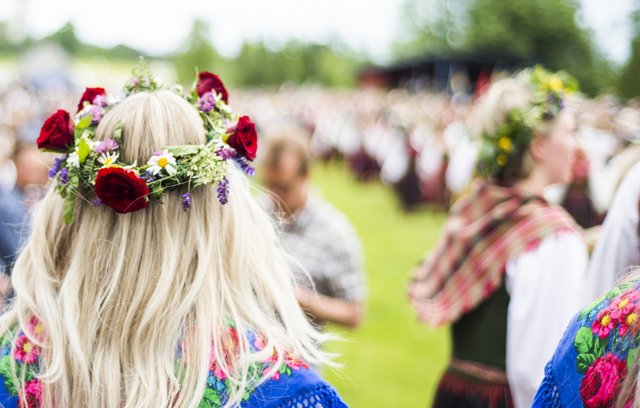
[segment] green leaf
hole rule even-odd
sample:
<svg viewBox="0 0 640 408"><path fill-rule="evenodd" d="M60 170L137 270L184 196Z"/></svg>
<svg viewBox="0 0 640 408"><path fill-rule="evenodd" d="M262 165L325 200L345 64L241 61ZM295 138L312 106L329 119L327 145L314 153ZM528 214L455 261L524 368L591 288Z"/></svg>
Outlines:
<svg viewBox="0 0 640 408"><path fill-rule="evenodd" d="M593 348L592 351L595 356L602 356L605 352L606 346L609 340L607 337L606 342L601 339L600 337L596 337L596 338L593 344Z"/></svg>
<svg viewBox="0 0 640 408"><path fill-rule="evenodd" d="M76 126L76 128L81 129L85 129L89 127L91 125L92 121L92 115L90 114L88 114L81 119L80 120Z"/></svg>
<svg viewBox="0 0 640 408"><path fill-rule="evenodd" d="M66 224L70 224L73 219L73 213L75 204L76 196L75 192L73 190L77 190L79 183L79 179L77 175L73 175L69 181L69 185L68 189L69 189L65 202L64 211L64 220Z"/></svg>
<svg viewBox="0 0 640 408"><path fill-rule="evenodd" d="M221 398L218 392L215 390L207 387L204 392L203 397L198 406L198 408L217 408L221 406Z"/></svg>
<svg viewBox="0 0 640 408"><path fill-rule="evenodd" d="M5 386L7 390L13 395L18 395L18 390L16 385L13 381L12 366L12 356L8 355L0 359L0 374L4 379Z"/></svg>
<svg viewBox="0 0 640 408"><path fill-rule="evenodd" d="M630 349L627 356L627 365L628 369L630 369L636 361L636 359L638 352L639 348L637 346L636 348Z"/></svg>
<svg viewBox="0 0 640 408"><path fill-rule="evenodd" d="M578 354L577 359L577 369L580 373L584 373L587 371L588 367L592 365L596 358L593 354Z"/></svg>
<svg viewBox="0 0 640 408"><path fill-rule="evenodd" d="M192 155L196 154L200 151L201 147L197 145L185 145L181 146L172 146L165 148L176 157L180 157L188 155Z"/></svg>
<svg viewBox="0 0 640 408"><path fill-rule="evenodd" d="M122 142L123 125L122 122L118 122L115 127L113 136L115 141L120 145Z"/></svg>
<svg viewBox="0 0 640 408"><path fill-rule="evenodd" d="M75 196L71 195L68 195L67 199L65 200L64 213L64 220L66 224L71 224L71 223L73 219L73 213L75 202Z"/></svg>
<svg viewBox="0 0 640 408"><path fill-rule="evenodd" d="M76 140L80 139L84 132L84 129L79 128L77 125L74 130L74 140Z"/></svg>
<svg viewBox="0 0 640 408"><path fill-rule="evenodd" d="M575 350L580 354L584 353L588 353L593 350L594 342L594 336L590 328L586 327L581 327L578 331L575 338L574 343Z"/></svg>
<svg viewBox="0 0 640 408"><path fill-rule="evenodd" d="M78 155L80 164L83 164L91 151L91 148L87 140L84 136L80 141L78 148Z"/></svg>

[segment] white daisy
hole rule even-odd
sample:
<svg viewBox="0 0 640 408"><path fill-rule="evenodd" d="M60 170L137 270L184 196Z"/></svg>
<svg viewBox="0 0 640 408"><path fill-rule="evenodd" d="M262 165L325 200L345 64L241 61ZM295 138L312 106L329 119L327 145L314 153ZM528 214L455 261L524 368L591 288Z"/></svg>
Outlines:
<svg viewBox="0 0 640 408"><path fill-rule="evenodd" d="M114 167L115 163L118 159L120 154L116 153L104 153L99 157L98 161L102 164L104 168L110 167Z"/></svg>
<svg viewBox="0 0 640 408"><path fill-rule="evenodd" d="M79 157L78 152L76 147L76 151L70 153L67 159L67 163L72 166L78 168L80 167Z"/></svg>
<svg viewBox="0 0 640 408"><path fill-rule="evenodd" d="M176 161L173 155L166 149L160 154L154 154L147 163L151 167L149 167L148 171L155 175L162 171L164 169L167 174L171 176L177 172L175 167Z"/></svg>

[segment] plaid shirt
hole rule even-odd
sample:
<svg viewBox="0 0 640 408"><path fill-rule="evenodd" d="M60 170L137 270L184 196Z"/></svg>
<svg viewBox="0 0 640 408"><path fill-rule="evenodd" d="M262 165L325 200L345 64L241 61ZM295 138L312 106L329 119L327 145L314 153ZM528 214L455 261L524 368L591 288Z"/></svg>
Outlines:
<svg viewBox="0 0 640 408"><path fill-rule="evenodd" d="M314 289L320 294L353 302L363 301L366 292L360 243L355 231L345 216L314 194L309 194L306 205L289 220L284 222L278 232L282 246L292 257L288 260L297 284Z"/></svg>

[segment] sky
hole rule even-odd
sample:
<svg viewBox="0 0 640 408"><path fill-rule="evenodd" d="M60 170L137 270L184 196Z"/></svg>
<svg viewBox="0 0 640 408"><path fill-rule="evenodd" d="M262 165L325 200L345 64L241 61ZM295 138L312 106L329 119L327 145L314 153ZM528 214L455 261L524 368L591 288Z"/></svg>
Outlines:
<svg viewBox="0 0 640 408"><path fill-rule="evenodd" d="M25 27L29 34L37 38L53 33L69 20L75 25L77 33L84 42L105 46L123 43L153 54L171 53L182 44L189 31L193 17L202 18L211 25L211 41L223 55L233 56L245 39L256 40L261 38L271 43L280 44L291 38L307 41L324 42L336 37L355 50L366 52L379 62L389 61L391 54L391 45L402 33L401 10L402 0L184 0L177 1L129 0L90 1L82 0L0 0L0 20L12 19L18 31ZM597 44L606 55L620 64L628 57L631 32L629 17L634 0L581 0L583 11L580 21L594 31Z"/></svg>

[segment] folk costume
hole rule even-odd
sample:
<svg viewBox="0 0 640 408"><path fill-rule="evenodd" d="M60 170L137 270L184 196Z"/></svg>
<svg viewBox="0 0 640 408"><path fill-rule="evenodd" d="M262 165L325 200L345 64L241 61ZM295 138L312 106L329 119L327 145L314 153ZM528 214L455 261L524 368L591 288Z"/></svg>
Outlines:
<svg viewBox="0 0 640 408"><path fill-rule="evenodd" d="M581 407L594 408L615 407L626 377L637 373L635 369L640 340L638 318L640 311L640 281L631 279L621 284L604 295L573 318L555 353L546 367L544 380L536 395L532 406L538 408L556 408ZM625 408L635 406L632 397L622 403Z"/></svg>
<svg viewBox="0 0 640 408"><path fill-rule="evenodd" d="M482 135L479 157L479 169L486 176L453 206L439 241L420 267L415 270L408 291L410 301L421 321L432 326L451 324L452 357L437 389L433 407L528 407L542 379L545 365L572 314L586 299L583 288L588 256L587 249L579 228L564 209L549 204L541 196L516 187L518 179L501 178L506 166L522 159L521 153L527 150L538 126L558 115L562 108L561 90L562 82L559 77L540 68L522 73L520 79L531 85L533 98L530 107L511 109L504 123L494 131Z"/></svg>
<svg viewBox="0 0 640 408"><path fill-rule="evenodd" d="M485 182L477 184L473 191L453 207L442 237L434 250L413 276L409 292L411 302L423 322L430 325L452 324L451 331L453 345L451 362L439 385L434 406L501 407L522 406L530 402L542 376L544 366L571 315L562 314L583 303L582 290L566 290L567 286L580 287L587 260L587 251L575 224L563 209L547 204L542 197L527 194L515 188L503 187ZM526 354L525 349L547 351L546 359ZM545 311L557 315L552 319Z"/></svg>

